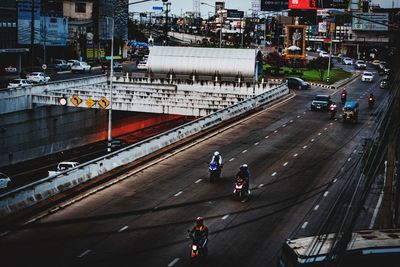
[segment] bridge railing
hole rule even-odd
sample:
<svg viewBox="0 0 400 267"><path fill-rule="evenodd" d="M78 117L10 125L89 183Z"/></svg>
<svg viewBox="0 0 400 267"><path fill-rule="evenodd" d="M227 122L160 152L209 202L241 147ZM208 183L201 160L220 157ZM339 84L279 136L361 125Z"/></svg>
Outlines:
<svg viewBox="0 0 400 267"><path fill-rule="evenodd" d="M270 89L266 92L238 103L229 107L215 112L209 115L175 128L171 130L150 138L126 147L122 149L82 164L77 167L43 179L6 193L0 196L0 218L10 214L29 207L39 202L97 177L116 168L141 158L198 133L211 128L221 123L246 113L256 108L267 104L288 94L289 90L286 83Z"/></svg>

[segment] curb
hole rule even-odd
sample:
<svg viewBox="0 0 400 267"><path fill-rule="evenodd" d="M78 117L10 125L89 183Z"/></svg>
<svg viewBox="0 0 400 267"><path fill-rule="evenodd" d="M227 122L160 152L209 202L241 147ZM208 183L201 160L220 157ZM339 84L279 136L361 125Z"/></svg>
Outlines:
<svg viewBox="0 0 400 267"><path fill-rule="evenodd" d="M350 77L343 80L337 82L331 85L322 84L310 82L309 81L310 85L324 88L329 89L335 90L352 81L360 76L360 73L355 73Z"/></svg>

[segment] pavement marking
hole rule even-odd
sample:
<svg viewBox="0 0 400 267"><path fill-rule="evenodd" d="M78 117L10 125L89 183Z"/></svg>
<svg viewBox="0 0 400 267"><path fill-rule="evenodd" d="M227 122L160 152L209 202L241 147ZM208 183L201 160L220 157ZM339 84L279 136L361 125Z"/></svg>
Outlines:
<svg viewBox="0 0 400 267"><path fill-rule="evenodd" d="M274 133L277 133L278 131L279 130L275 130Z"/></svg>
<svg viewBox="0 0 400 267"><path fill-rule="evenodd" d="M227 219L229 216L229 214L228 214L224 216L223 215L222 220L223 220Z"/></svg>
<svg viewBox="0 0 400 267"><path fill-rule="evenodd" d="M257 187L260 188L264 186L264 184L261 184Z"/></svg>
<svg viewBox="0 0 400 267"><path fill-rule="evenodd" d="M246 198L241 201L243 203L247 201L247 198Z"/></svg>
<svg viewBox="0 0 400 267"><path fill-rule="evenodd" d="M293 120L290 120L290 123L293 123Z"/></svg>
<svg viewBox="0 0 400 267"><path fill-rule="evenodd" d="M272 176L276 176L277 172L274 172L270 175Z"/></svg>
<svg viewBox="0 0 400 267"><path fill-rule="evenodd" d="M89 249L87 250L78 256L78 258L82 258L83 257L92 251Z"/></svg>
<svg viewBox="0 0 400 267"><path fill-rule="evenodd" d="M117 231L120 232L121 232L127 229L128 227L129 226L126 226L122 227L122 228Z"/></svg>
<svg viewBox="0 0 400 267"><path fill-rule="evenodd" d="M298 155L298 153L296 153L292 156L295 157L299 156Z"/></svg>
<svg viewBox="0 0 400 267"><path fill-rule="evenodd" d="M369 229L372 229L375 223L376 218L380 209L381 204L383 199L384 193L383 189L386 183L386 178L384 178L384 185L381 190L379 198L373 213L369 227Z"/></svg>
<svg viewBox="0 0 400 267"><path fill-rule="evenodd" d="M316 139L311 139L311 142L314 142L315 140Z"/></svg>
<svg viewBox="0 0 400 267"><path fill-rule="evenodd" d="M265 139L268 139L269 137L270 136L266 136Z"/></svg>
<svg viewBox="0 0 400 267"><path fill-rule="evenodd" d="M347 161L351 161L351 157L349 158L348 159Z"/></svg>
<svg viewBox="0 0 400 267"><path fill-rule="evenodd" d="M356 148L353 152L355 154L357 152Z"/></svg>
<svg viewBox="0 0 400 267"><path fill-rule="evenodd" d="M196 184L202 181L202 179L197 179L199 180L195 181Z"/></svg>
<svg viewBox="0 0 400 267"><path fill-rule="evenodd" d="M303 149L306 149L307 147L307 145L303 146Z"/></svg>
<svg viewBox="0 0 400 267"><path fill-rule="evenodd" d="M183 193L184 192L180 191L174 195L176 197Z"/></svg>
<svg viewBox="0 0 400 267"><path fill-rule="evenodd" d="M316 205L314 208L314 210L318 210L319 209L319 205Z"/></svg>
<svg viewBox="0 0 400 267"><path fill-rule="evenodd" d="M326 197L329 193L329 191L326 191L323 196Z"/></svg>
<svg viewBox="0 0 400 267"><path fill-rule="evenodd" d="M336 118L333 120L337 121L339 119Z"/></svg>
<svg viewBox="0 0 400 267"><path fill-rule="evenodd" d="M318 136L322 135L321 131L320 133L319 131Z"/></svg>
<svg viewBox="0 0 400 267"><path fill-rule="evenodd" d="M307 227L308 223L309 222L304 222L301 228L304 229Z"/></svg>
<svg viewBox="0 0 400 267"><path fill-rule="evenodd" d="M247 152L247 150L245 150L241 152L243 153L243 154Z"/></svg>
<svg viewBox="0 0 400 267"><path fill-rule="evenodd" d="M5 236L11 232L9 231L7 231L2 233L1 232L0 237L1 237Z"/></svg>
<svg viewBox="0 0 400 267"><path fill-rule="evenodd" d="M254 143L254 145L256 146L260 143L258 142Z"/></svg>
<svg viewBox="0 0 400 267"><path fill-rule="evenodd" d="M288 164L288 162L286 162L282 165L285 166L289 165Z"/></svg>
<svg viewBox="0 0 400 267"><path fill-rule="evenodd" d="M343 166L340 170L340 172L343 172L344 171L344 167Z"/></svg>
<svg viewBox="0 0 400 267"><path fill-rule="evenodd" d="M282 126L283 128L286 127L286 124L283 124Z"/></svg>
<svg viewBox="0 0 400 267"><path fill-rule="evenodd" d="M333 181L333 183L336 183L338 179L336 177Z"/></svg>
<svg viewBox="0 0 400 267"><path fill-rule="evenodd" d="M230 162L234 160L236 158L232 158L228 161Z"/></svg>
<svg viewBox="0 0 400 267"><path fill-rule="evenodd" d="M302 116L298 115L297 118L300 118Z"/></svg>
<svg viewBox="0 0 400 267"><path fill-rule="evenodd" d="M324 128L324 130L327 130L329 128Z"/></svg>
<svg viewBox="0 0 400 267"><path fill-rule="evenodd" d="M303 114L306 114L306 111L304 111Z"/></svg>
<svg viewBox="0 0 400 267"><path fill-rule="evenodd" d="M331 125L333 125L332 121L330 124Z"/></svg>
<svg viewBox="0 0 400 267"><path fill-rule="evenodd" d="M180 259L181 258L176 258L168 264L168 267L171 267L175 265Z"/></svg>

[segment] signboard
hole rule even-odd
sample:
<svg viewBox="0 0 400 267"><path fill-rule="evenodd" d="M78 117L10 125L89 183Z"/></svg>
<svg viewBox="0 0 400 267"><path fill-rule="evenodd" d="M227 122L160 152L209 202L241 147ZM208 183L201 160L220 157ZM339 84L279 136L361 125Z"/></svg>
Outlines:
<svg viewBox="0 0 400 267"><path fill-rule="evenodd" d="M348 0L322 0L322 5L320 4L319 8L330 8L347 9L349 5L349 3L352 1ZM358 1L354 1L352 2L356 2ZM318 2L320 2L319 0Z"/></svg>
<svg viewBox="0 0 400 267"><path fill-rule="evenodd" d="M70 100L73 105L77 107L78 106L82 103L83 100L78 96L77 95L73 95L73 96Z"/></svg>
<svg viewBox="0 0 400 267"><path fill-rule="evenodd" d="M45 43L47 47L48 46L66 46L67 42L68 32L68 22L67 18L61 17L42 17L43 22L41 38L41 44Z"/></svg>
<svg viewBox="0 0 400 267"><path fill-rule="evenodd" d="M243 18L244 16L244 11L240 11L231 9L227 9L227 17L230 18Z"/></svg>
<svg viewBox="0 0 400 267"><path fill-rule="evenodd" d="M327 22L319 22L318 25L318 32L321 33L326 33L327 31Z"/></svg>
<svg viewBox="0 0 400 267"><path fill-rule="evenodd" d="M104 109L106 109L109 105L110 103L108 99L104 97L102 97L98 102L98 103L100 106L101 107Z"/></svg>
<svg viewBox="0 0 400 267"><path fill-rule="evenodd" d="M34 44L40 44L40 32L41 28L40 15L41 10L40 9L40 0L21 0L17 2L18 12L18 44L24 45L31 44L31 26L32 12L32 8L34 8ZM32 5L33 2L33 7Z"/></svg>
<svg viewBox="0 0 400 267"><path fill-rule="evenodd" d="M112 17L104 17L100 19L99 24L99 28L100 32L99 35L101 40L111 40L112 38L112 19L113 21Z"/></svg>
<svg viewBox="0 0 400 267"><path fill-rule="evenodd" d="M91 108L95 105L96 101L95 101L91 98L89 97L85 102L88 107Z"/></svg>
<svg viewBox="0 0 400 267"><path fill-rule="evenodd" d="M162 11L163 9L163 7L161 6L153 6L152 9L156 11Z"/></svg>
<svg viewBox="0 0 400 267"><path fill-rule="evenodd" d="M300 58L305 59L305 43L306 25L288 25L286 29L287 34L286 37L286 55L289 59L294 58Z"/></svg>
<svg viewBox="0 0 400 267"><path fill-rule="evenodd" d="M288 5L289 9L317 9L318 6L317 5L318 1L316 0L289 0L289 4Z"/></svg>
<svg viewBox="0 0 400 267"><path fill-rule="evenodd" d="M286 0L261 0L261 10L264 11L281 11L287 9L288 9L288 1Z"/></svg>
<svg viewBox="0 0 400 267"><path fill-rule="evenodd" d="M355 13L353 14L352 25L352 30L367 31L388 31L388 28L389 18L387 13ZM387 25L382 25L385 24Z"/></svg>

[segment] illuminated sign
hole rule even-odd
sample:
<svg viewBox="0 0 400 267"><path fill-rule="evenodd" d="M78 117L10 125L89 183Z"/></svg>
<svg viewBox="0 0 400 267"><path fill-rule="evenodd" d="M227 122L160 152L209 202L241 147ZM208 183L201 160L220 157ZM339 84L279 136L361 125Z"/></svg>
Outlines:
<svg viewBox="0 0 400 267"><path fill-rule="evenodd" d="M317 9L317 0L289 0L289 1L288 5L289 9Z"/></svg>
<svg viewBox="0 0 400 267"><path fill-rule="evenodd" d="M286 56L289 58L300 58L305 59L305 42L306 26L304 25L288 25L287 28L286 33L287 31L286 40Z"/></svg>

